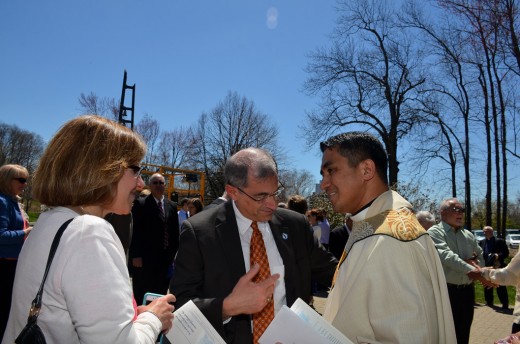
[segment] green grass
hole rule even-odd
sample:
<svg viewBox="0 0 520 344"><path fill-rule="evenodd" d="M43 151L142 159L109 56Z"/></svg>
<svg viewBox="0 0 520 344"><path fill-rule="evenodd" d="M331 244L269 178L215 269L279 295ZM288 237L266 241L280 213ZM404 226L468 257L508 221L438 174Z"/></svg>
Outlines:
<svg viewBox="0 0 520 344"><path fill-rule="evenodd" d="M29 222L33 223L34 222L37 220L40 215L40 212L33 212L29 211L28 213L29 217Z"/></svg>
<svg viewBox="0 0 520 344"><path fill-rule="evenodd" d="M475 302L481 304L486 304L485 298L484 295L484 288L480 282L476 282L475 285ZM512 286L507 286L507 287L509 306L512 307L514 306L516 297L516 287ZM501 306L501 302L498 298L496 291L494 291L494 304L497 305Z"/></svg>

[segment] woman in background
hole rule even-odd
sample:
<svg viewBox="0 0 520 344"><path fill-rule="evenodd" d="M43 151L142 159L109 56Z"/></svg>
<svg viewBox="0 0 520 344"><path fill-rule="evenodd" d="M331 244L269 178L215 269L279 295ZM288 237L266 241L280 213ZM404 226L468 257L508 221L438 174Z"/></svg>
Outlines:
<svg viewBox="0 0 520 344"><path fill-rule="evenodd" d="M203 210L203 206L202 201L198 198L192 198L188 200L188 205L189 215L190 217L195 215Z"/></svg>
<svg viewBox="0 0 520 344"><path fill-rule="evenodd" d="M13 164L8 164L0 167L0 284L2 292L0 294L0 339L3 336L8 320L11 303L11 296L18 257L25 239L32 229L25 220L18 200L27 185L29 174L26 168L22 166Z"/></svg>
<svg viewBox="0 0 520 344"><path fill-rule="evenodd" d="M322 213L320 209L314 208L308 211L307 212L307 217L313 229L314 235L317 239L319 241L320 241L322 232L322 229L319 223L323 220Z"/></svg>
<svg viewBox="0 0 520 344"><path fill-rule="evenodd" d="M170 294L157 299L147 306L136 307L125 260L124 249L113 227L104 218L108 213L129 214L137 189L143 187L139 163L145 155L146 146L139 136L129 129L105 118L97 116L81 116L66 123L51 140L42 157L33 179L33 196L51 209L41 214L32 233L25 242L19 258L14 285L10 317L2 343L12 344L26 323L29 309L42 279L51 243L59 227L69 219L73 219L64 232L54 257L44 288L38 323L49 343L154 343L161 331L168 331L172 325L174 296Z"/></svg>

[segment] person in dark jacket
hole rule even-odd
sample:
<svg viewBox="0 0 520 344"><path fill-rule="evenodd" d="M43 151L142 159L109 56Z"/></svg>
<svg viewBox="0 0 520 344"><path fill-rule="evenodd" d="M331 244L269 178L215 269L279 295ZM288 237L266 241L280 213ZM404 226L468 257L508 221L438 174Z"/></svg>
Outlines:
<svg viewBox="0 0 520 344"><path fill-rule="evenodd" d="M24 219L18 200L19 195L22 193L27 185L29 174L26 168L20 165L8 164L0 167L0 284L2 287L2 292L0 298L0 339L2 338L6 327L9 315L11 303L11 298L18 256L21 250L24 240L32 229Z"/></svg>
<svg viewBox="0 0 520 344"><path fill-rule="evenodd" d="M144 199L136 200L132 209L133 223L133 234L129 253L130 269L132 273L134 296L138 303L142 301L144 294L148 292L160 294L166 294L168 290L169 280L171 276L173 260L179 246L179 228L177 206L164 195L165 185L165 178L160 174L156 173L151 176L149 183L151 194Z"/></svg>
<svg viewBox="0 0 520 344"><path fill-rule="evenodd" d="M231 199L222 205L206 210L184 222L181 234L179 250L175 260L175 269L170 287L177 297L176 308L192 300L227 343L245 344L252 343L263 329L255 324L260 314L266 309L271 315L285 305L289 307L299 298L308 303L311 297L311 278L330 286L337 263L336 259L320 245L314 237L306 217L291 210L279 208L277 198L284 189L279 183L277 165L269 152L256 148L245 148L228 159L225 169L226 190ZM269 266L255 249L259 242ZM263 322L268 324L271 319Z"/></svg>
<svg viewBox="0 0 520 344"><path fill-rule="evenodd" d="M509 251L507 245L503 239L494 237L493 227L489 226L486 226L482 229L486 238L480 241L479 244L482 247L483 251L484 262L486 267L502 268L507 265L504 260L509 256ZM502 305L503 309L509 309L508 295L506 286L500 286L496 288L498 297ZM485 288L484 291L485 299L487 305L492 307L494 306L493 297L493 288Z"/></svg>

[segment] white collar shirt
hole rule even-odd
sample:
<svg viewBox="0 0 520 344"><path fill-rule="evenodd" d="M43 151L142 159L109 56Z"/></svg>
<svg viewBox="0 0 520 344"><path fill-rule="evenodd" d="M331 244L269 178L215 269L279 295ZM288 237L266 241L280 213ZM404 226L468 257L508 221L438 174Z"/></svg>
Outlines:
<svg viewBox="0 0 520 344"><path fill-rule="evenodd" d="M159 206L159 202L161 202L161 206L163 209L163 213L164 211L164 196L163 196L159 199L158 199L153 196L155 201L158 206Z"/></svg>
<svg viewBox="0 0 520 344"><path fill-rule="evenodd" d="M258 226L263 238L268 258L271 274L279 273L280 277L277 281L275 286L273 298L274 302L275 314L280 310L283 305L286 305L286 294L284 278L284 266L283 261L278 250L268 222L257 222ZM246 271L250 271L250 242L253 230L251 227L252 220L248 219L240 213L234 201L232 202L239 232Z"/></svg>

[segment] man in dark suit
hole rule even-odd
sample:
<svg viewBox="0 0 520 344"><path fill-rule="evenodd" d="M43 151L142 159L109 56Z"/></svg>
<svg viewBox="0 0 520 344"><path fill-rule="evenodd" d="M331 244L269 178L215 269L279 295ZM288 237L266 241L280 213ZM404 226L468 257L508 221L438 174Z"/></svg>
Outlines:
<svg viewBox="0 0 520 344"><path fill-rule="evenodd" d="M137 302L141 303L145 292L151 292L161 294L167 294L172 268L173 260L179 246L179 225L176 205L164 196L165 184L165 178L160 174L156 173L150 178L149 183L151 194L145 198L136 200L132 209L133 221L133 234L129 254L130 268L132 276L134 296Z"/></svg>
<svg viewBox="0 0 520 344"><path fill-rule="evenodd" d="M329 251L339 260L343 252L347 241L349 237L352 226L352 221L350 218L350 213L345 218L344 224L342 226L334 228L330 233L329 242Z"/></svg>
<svg viewBox="0 0 520 344"><path fill-rule="evenodd" d="M214 200L208 205L204 207L204 210L208 210L210 209L226 202L230 199L225 190L221 197L219 197Z"/></svg>
<svg viewBox="0 0 520 344"><path fill-rule="evenodd" d="M268 152L256 148L248 148L235 153L227 162L225 168L226 191L231 199L223 205L207 210L185 222L181 235L179 250L175 260L175 269L169 290L177 297L176 309L192 299L227 343L253 343L253 331L252 320L266 308L274 307L275 314L283 305L291 306L298 297L308 303L311 298L311 278L330 286L337 260L319 245L305 216L289 210L277 207L277 197L283 189L279 184L276 163ZM267 278L255 283L253 279L261 269L258 264L250 264L250 252L255 250L249 243L259 230L265 246L270 270Z"/></svg>
<svg viewBox="0 0 520 344"><path fill-rule="evenodd" d="M481 240L478 244L482 247L485 266L497 268L502 268L506 266L504 259L509 256L509 251L507 245L503 239L495 237L491 226L484 226L483 231L486 239ZM496 288L498 297L504 310L509 308L507 288L504 286L500 286ZM493 295L493 288L485 288L484 291L486 303L487 305L492 307L494 306Z"/></svg>
<svg viewBox="0 0 520 344"><path fill-rule="evenodd" d="M108 221L113 227L115 231L121 242L125 252L126 257L128 258L129 249L131 241L132 234L133 228L133 221L131 213L127 214L120 214L110 213L105 215L104 219Z"/></svg>

